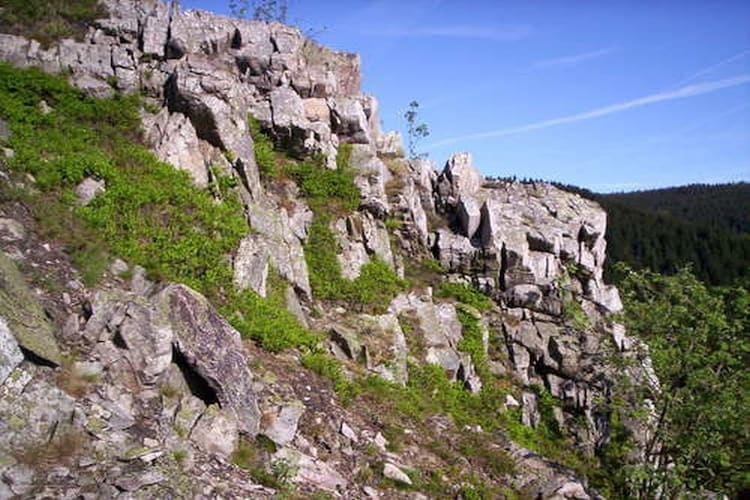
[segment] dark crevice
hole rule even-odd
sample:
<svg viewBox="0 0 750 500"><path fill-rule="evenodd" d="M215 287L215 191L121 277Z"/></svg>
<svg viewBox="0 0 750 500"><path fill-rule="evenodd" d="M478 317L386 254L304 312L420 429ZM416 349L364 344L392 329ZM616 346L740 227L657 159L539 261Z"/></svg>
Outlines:
<svg viewBox="0 0 750 500"><path fill-rule="evenodd" d="M194 396L202 400L207 406L213 404L220 404L215 390L210 385L207 380L198 373L188 362L184 355L173 345L173 362L177 365L186 381L191 392Z"/></svg>
<svg viewBox="0 0 750 500"><path fill-rule="evenodd" d="M27 349L22 346L19 346L21 350L25 360L31 363L36 365L49 367L54 368L58 366L57 364L41 357L31 351Z"/></svg>
<svg viewBox="0 0 750 500"><path fill-rule="evenodd" d="M118 330L114 335L112 341L114 345L120 349L128 349L128 347L124 339L119 332Z"/></svg>

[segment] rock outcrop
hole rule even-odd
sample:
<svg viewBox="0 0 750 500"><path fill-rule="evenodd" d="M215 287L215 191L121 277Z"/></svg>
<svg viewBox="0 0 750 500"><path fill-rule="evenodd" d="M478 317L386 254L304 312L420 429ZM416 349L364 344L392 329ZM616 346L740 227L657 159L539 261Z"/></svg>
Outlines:
<svg viewBox="0 0 750 500"><path fill-rule="evenodd" d="M140 92L144 97L143 136L158 157L189 173L196 186L209 187L218 175L232 175L251 231L230 256L235 286L267 297L270 272L283 278L288 309L324 339L311 356L327 351L343 363L333 377L339 391L358 373L379 377L397 387L408 388L413 364L437 365L458 390L481 394L501 377L508 387L504 408L531 429L542 424L542 393L553 398L555 423L585 452L593 456L610 437L607 402L617 378L610 357L636 357L640 347L610 316L623 308L616 288L604 282L606 213L595 203L547 184L485 180L466 152L453 155L439 174L426 159L405 159L399 134L380 132L376 99L361 92L359 56L323 48L291 26L222 17L155 1L105 0L110 17L94 21L80 42L69 38L47 49L20 36L0 34L0 61L68 74L71 83L94 97ZM300 353L273 356L244 341L204 296L182 284L150 283L143 268L115 261L104 284L90 290L72 278L64 283L65 291L31 289L13 259L0 252L0 495L86 497L144 496L271 497L276 491L258 484L297 484L305 494L319 489L340 498L379 497L371 466L377 456L380 476L400 485L416 487L410 464L444 463L439 441L484 432L475 425L459 430L445 414L429 417L435 436L411 436L417 444L399 452L391 423L375 408L344 409L327 386L300 365ZM353 281L373 258L412 280L412 287L372 311L352 310L316 298L305 254L313 212L290 179L263 180L257 166L249 116L292 158L322 155L322 168L336 169L340 144L351 145L350 165L361 197L358 210L328 214L342 276ZM505 433L481 433L492 453L510 457L518 469L484 476L537 498L597 498L583 477L512 442ZM34 252L33 220L21 225L4 204L0 207L0 247L32 268L50 264ZM483 312L432 292L443 280L466 285L490 297L491 305ZM83 207L107 188L102 181L87 177L75 190ZM246 464L249 446L268 463L265 469ZM656 382L646 360L631 375ZM49 472L34 461L52 457L65 464ZM230 460L257 473L252 480ZM460 457L461 466L473 471L471 458ZM0 143L10 135L0 119ZM474 355L464 346L474 341Z"/></svg>

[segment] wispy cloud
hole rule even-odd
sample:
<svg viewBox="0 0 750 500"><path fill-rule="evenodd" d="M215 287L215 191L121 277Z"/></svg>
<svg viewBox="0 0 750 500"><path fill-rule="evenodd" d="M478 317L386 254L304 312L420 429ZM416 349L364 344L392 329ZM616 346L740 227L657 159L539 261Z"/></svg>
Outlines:
<svg viewBox="0 0 750 500"><path fill-rule="evenodd" d="M465 39L476 39L496 41L517 41L528 37L533 33L533 29L527 25L514 25L502 27L490 27L463 25L450 26L403 27L388 28L376 30L368 30L364 34L398 38L442 38Z"/></svg>
<svg viewBox="0 0 750 500"><path fill-rule="evenodd" d="M604 48L596 50L577 54L542 60L535 62L530 66L532 70L546 69L560 67L572 67L591 60L603 57L610 54L616 50L613 48Z"/></svg>
<svg viewBox="0 0 750 500"><path fill-rule="evenodd" d="M683 85L712 72L724 66L742 58L750 54L750 49L746 49L715 64L706 67L698 71L673 85L673 88Z"/></svg>
<svg viewBox="0 0 750 500"><path fill-rule="evenodd" d="M448 138L431 143L427 147L434 147L447 145L469 140L492 138L520 134L564 124L575 123L622 112L628 110L662 102L693 97L718 91L724 89L750 83L750 73L734 77L685 86L675 90L657 93L620 103L602 107L589 111L552 119L545 120L519 126L499 129Z"/></svg>

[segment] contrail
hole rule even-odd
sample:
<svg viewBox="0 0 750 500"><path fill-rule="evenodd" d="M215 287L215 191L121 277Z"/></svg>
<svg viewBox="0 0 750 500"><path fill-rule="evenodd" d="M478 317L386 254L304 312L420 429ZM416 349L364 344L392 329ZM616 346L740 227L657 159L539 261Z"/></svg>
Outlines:
<svg viewBox="0 0 750 500"><path fill-rule="evenodd" d="M715 92L722 89L734 87L750 83L750 73L729 78L685 86L675 90L658 93L576 114L532 123L524 125L470 134L448 138L431 143L425 147L434 147L447 145L470 140L500 137L519 134L565 124L588 120L656 103L692 97Z"/></svg>
<svg viewBox="0 0 750 500"><path fill-rule="evenodd" d="M687 83L694 80L699 77L709 73L725 65L735 61L744 57L750 53L750 49L746 49L732 56L710 66L704 68L700 70L686 78L678 82L672 86L673 88Z"/></svg>

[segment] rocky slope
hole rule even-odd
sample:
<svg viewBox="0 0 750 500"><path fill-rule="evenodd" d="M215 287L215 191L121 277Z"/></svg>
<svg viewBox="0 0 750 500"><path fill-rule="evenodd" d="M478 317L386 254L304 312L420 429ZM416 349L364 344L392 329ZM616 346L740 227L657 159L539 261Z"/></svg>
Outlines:
<svg viewBox="0 0 750 500"><path fill-rule="evenodd" d="M637 358L631 377L653 378L638 346L610 316L622 308L615 288L603 283L606 215L597 204L549 185L485 181L466 153L453 155L439 174L428 161L404 159L397 134L380 131L376 99L360 92L359 57L322 48L289 26L226 18L156 2L106 1L110 17L94 22L82 41L64 40L47 50L19 36L0 35L0 59L19 67L38 66L49 72L67 72L71 83L91 95L142 94L144 138L158 157L189 173L196 186L210 187L220 173L233 176L251 230L231 256L235 285L266 296L277 273L284 280L287 307L304 325L323 334L317 356L338 358L342 372L329 381L303 366L305 352L268 353L243 338L202 295L184 285L151 282L139 266L116 259L97 287L86 287L58 243L41 239L32 216L18 201L2 203L0 279L0 497L183 497L264 498L280 491L348 498L453 497L488 488L487 497L597 498L581 467L567 468L560 453L545 457L536 435L550 429L579 465L593 457L610 440L610 400L619 378L614 359ZM329 213L326 223L335 240L342 279L355 280L375 261L410 281L389 303L368 307L318 296L309 263L311 228L318 213L292 178L264 175L251 129L255 122L289 158L321 157L319 168L335 169L344 144L360 195L358 210ZM435 386L497 414L497 419L465 426L460 411L437 411L422 422L388 415L405 411L361 388L348 398L340 388L371 374L388 382L386 394L412 394L428 382L424 366L438 366L453 385ZM108 188L102 181L90 177L75 189L83 205ZM28 286L39 273L47 276L47 286ZM645 443L637 422L629 422L632 431ZM491 299L477 304L475 288ZM502 401L480 399L503 393ZM426 399L442 400L436 389Z"/></svg>

